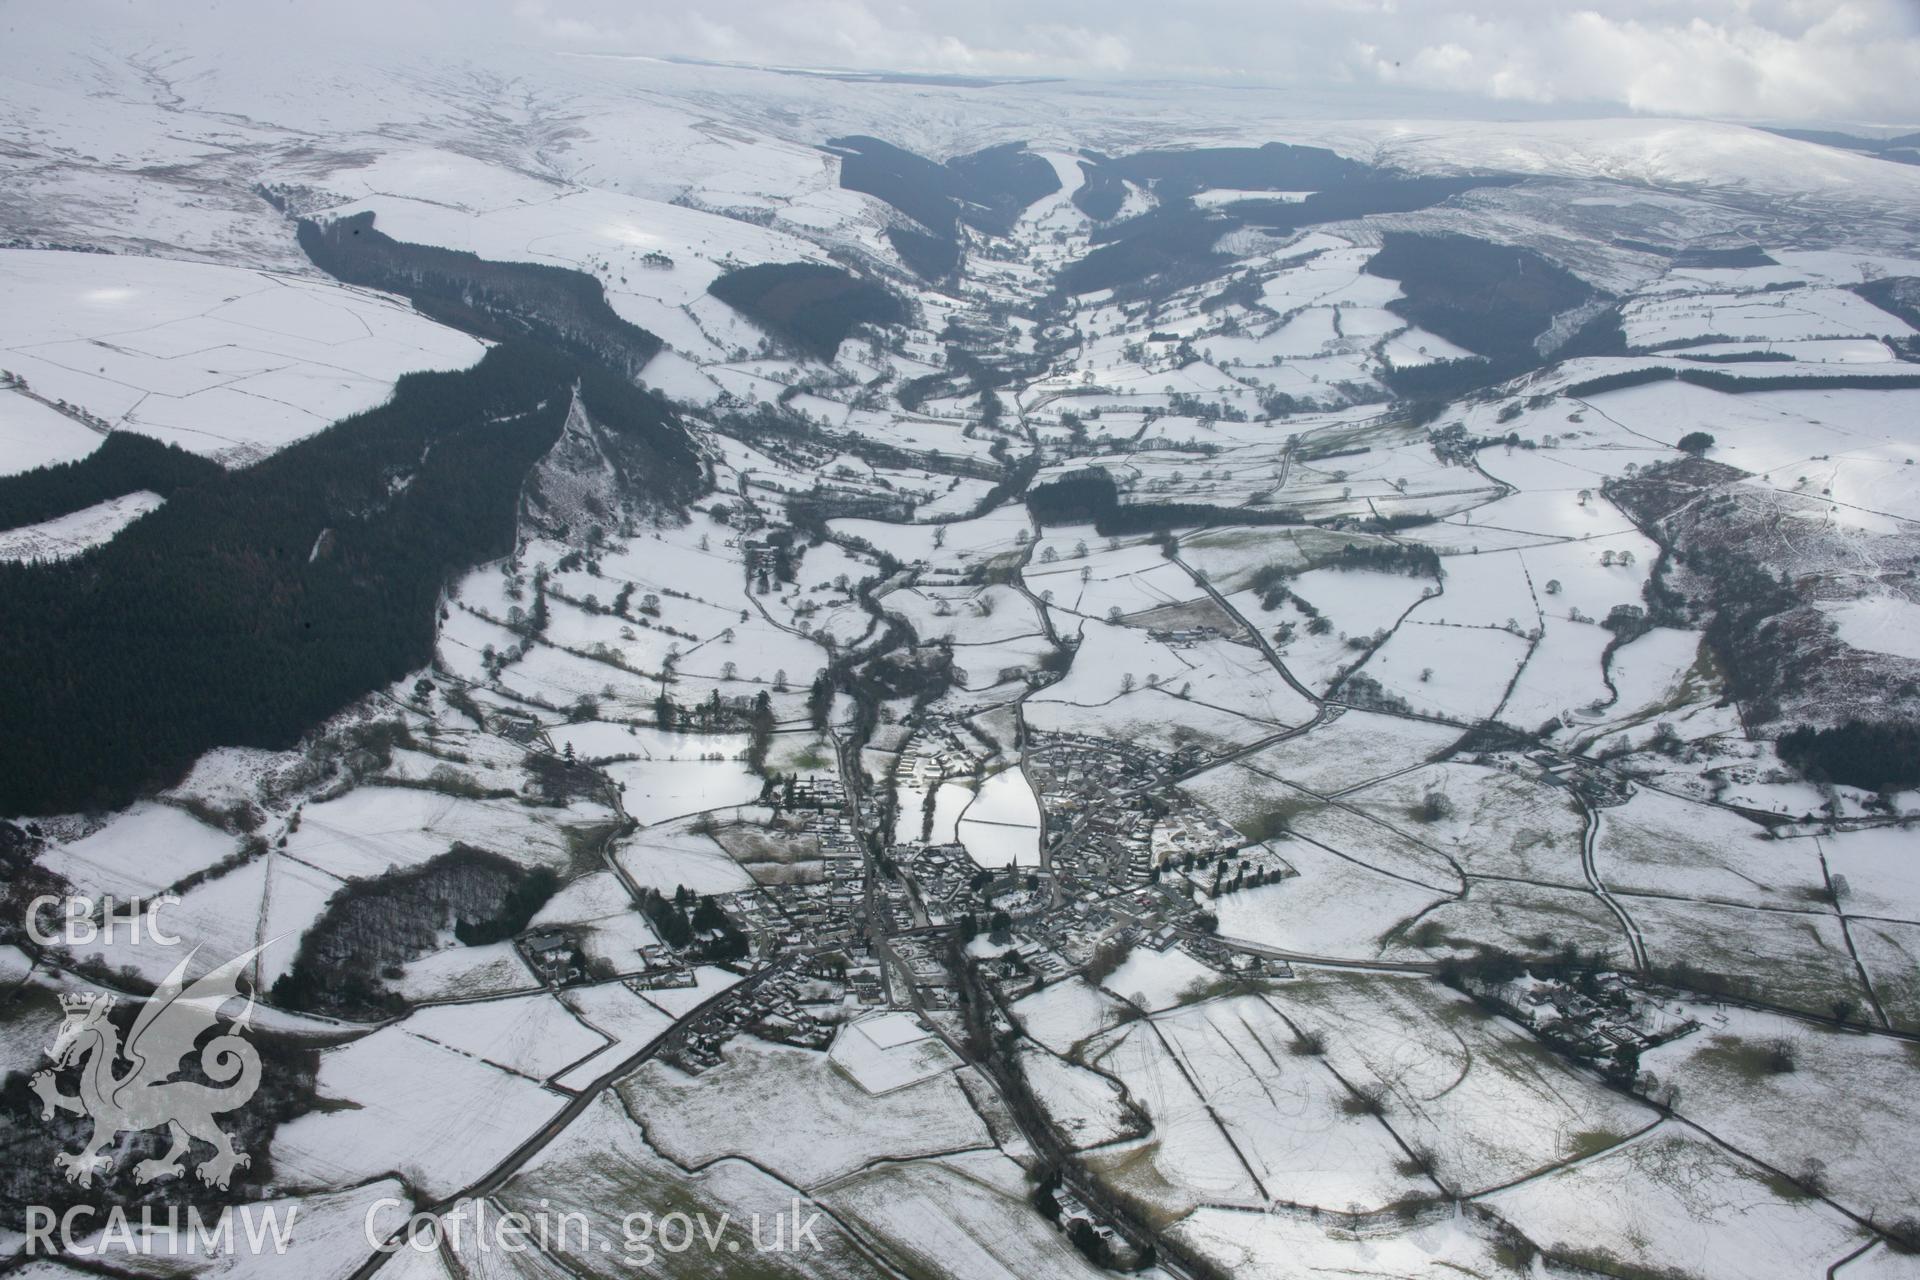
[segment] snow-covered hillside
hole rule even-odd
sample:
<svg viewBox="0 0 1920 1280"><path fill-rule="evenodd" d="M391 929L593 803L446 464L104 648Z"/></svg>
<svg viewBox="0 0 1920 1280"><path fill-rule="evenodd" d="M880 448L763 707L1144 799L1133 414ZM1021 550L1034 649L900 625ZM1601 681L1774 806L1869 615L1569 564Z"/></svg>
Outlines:
<svg viewBox="0 0 1920 1280"><path fill-rule="evenodd" d="M193 14L75 31L50 11L9 13L0 136L0 750L5 910L47 895L171 896L165 921L208 961L243 955L270 1087L229 1126L254 1160L204 1197L301 1206L297 1256L170 1262L165 1274L628 1275L637 1210L727 1217L703 1247L654 1253L661 1275L732 1275L754 1214L820 1213L820 1250L782 1254L780 1274L879 1277L1363 1275L1896 1275L1918 1247L1914 1036L1920 1035L1920 646L1920 167L1729 123L1518 110L1486 120L1439 101L1181 85L859 76L473 44L285 46ZM75 990L150 1002L181 954L163 935L4 939L6 1072L38 1072ZM125 1139L93 1170L23 1085L0 1099L16 1162L0 1191L0 1265L25 1251L27 1210L84 1180L114 1203L170 1203L159 1131ZM511 1264L447 1247L385 1261L354 1216L375 1190L450 1225L453 1205L574 1216L586 1234Z"/></svg>

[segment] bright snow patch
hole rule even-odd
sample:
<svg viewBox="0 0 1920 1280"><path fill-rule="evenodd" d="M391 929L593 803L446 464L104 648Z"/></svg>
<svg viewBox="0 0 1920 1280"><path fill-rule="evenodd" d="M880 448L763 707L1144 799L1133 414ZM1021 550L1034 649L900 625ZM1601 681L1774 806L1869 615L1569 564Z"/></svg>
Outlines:
<svg viewBox="0 0 1920 1280"><path fill-rule="evenodd" d="M1898 597L1873 597L1821 605L1821 609L1836 625L1841 640L1852 648L1920 660L1920 605Z"/></svg>
<svg viewBox="0 0 1920 1280"><path fill-rule="evenodd" d="M321 280L210 264L102 254L5 250L0 251L0 364L26 380L34 393L80 407L120 429L133 430L230 463L256 459L387 399L398 376L411 371L466 368L485 350L477 340L424 318L398 299Z"/></svg>
<svg viewBox="0 0 1920 1280"><path fill-rule="evenodd" d="M83 509L37 524L0 532L0 561L60 560L70 558L109 541L130 523L162 505L164 500L157 494L143 490L98 503Z"/></svg>

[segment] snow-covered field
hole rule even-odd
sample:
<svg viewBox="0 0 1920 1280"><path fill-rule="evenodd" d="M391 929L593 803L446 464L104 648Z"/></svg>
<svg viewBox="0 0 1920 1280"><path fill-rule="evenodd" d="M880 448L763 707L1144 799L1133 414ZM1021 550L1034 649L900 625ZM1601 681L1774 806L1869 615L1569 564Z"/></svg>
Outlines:
<svg viewBox="0 0 1920 1280"><path fill-rule="evenodd" d="M1178 1224L1174 1232L1183 1243L1231 1269L1232 1274L1259 1280L1289 1280L1293 1277L1356 1275L1405 1276L1433 1274L1491 1278L1512 1275L1490 1234L1477 1232L1462 1220L1450 1217L1397 1230L1378 1228L1362 1232L1328 1231L1317 1215L1250 1212L1204 1206Z"/></svg>
<svg viewBox="0 0 1920 1280"><path fill-rule="evenodd" d="M463 368L477 361L484 349L475 339L425 319L399 300L340 284L239 267L126 256L10 250L0 250L0 365L24 380L35 394L86 410L112 429L135 431L232 464L251 461L386 399L401 373Z"/></svg>
<svg viewBox="0 0 1920 1280"><path fill-rule="evenodd" d="M1627 491L1675 462L1719 478L1683 517L1765 500L1794 563L1761 566L1803 595L1827 666L1875 672L1867 704L1902 705L1916 679L1914 327L1874 298L1920 271L1920 168L1737 125L1525 109L1496 122L1251 87L895 79L517 49L312 48L313 75L290 76L285 52L183 12L177 33L132 13L76 42L46 13L12 15L0 115L0 477L87 457L110 431L140 432L239 468L385 400L405 373L470 368L486 345L388 295L333 283L301 257L289 217L369 213L396 239L580 273L665 346L637 378L675 400L705 486L692 503L559 511L531 484L517 537L448 585L426 662L281 750L223 749L129 808L9 824L0 845L27 888L123 898L177 892L162 919L210 957L252 950L257 1026L317 1040L318 1095L275 1131L249 1195L297 1196L311 1223L278 1269L198 1262L150 1274L345 1274L367 1260L347 1224L374 1193L432 1202L484 1183L501 1207L576 1213L615 1240L625 1213L825 1211L822 1253L782 1258L782 1275L983 1277L1100 1275L1032 1205L1055 1131L1098 1225L1114 1192L1150 1227L1232 1275L1751 1275L1903 1273L1886 1235L1919 1201L1911 1033L1920 1032L1920 798L1795 774L1702 594L1716 555L1681 557ZM1419 176L1516 175L1430 207L1281 232L1234 228L1190 275L1075 294L1055 287L1104 233L1072 197L1112 156L1278 140ZM1542 367L1463 399L1395 395L1411 371L1479 352L1475 327L1368 264L1393 234L1457 234L1530 251L1599 292L1533 344ZM459 848L500 854L542 890L475 936L443 912L408 952L367 961L390 1001L354 1024L293 1013L295 962L323 916L378 933L381 887ZM933 160L1023 143L1063 182L993 232L967 224L952 274L927 280L898 251L913 215L842 185L841 135L873 135ZM1498 948L1524 965L1597 964L1701 1025L1615 1069L1620 1086L1437 979ZM796 348L708 291L727 271L766 263L832 264L900 296L902 322L856 328L830 357ZM54 987L82 972L135 1001L178 962L170 943L125 938L0 955L7 1071L41 1066ZM83 556L163 505L140 488L0 532L0 571ZM621 1257L565 1247L526 1261L402 1255L381 1276L534 1280L630 1274ZM1044 525L1019 488L1103 468L1121 507ZM1314 197L1248 179L1193 181L1202 208ZM1633 353L1555 360L1556 342L1605 313ZM1195 869L1148 863L1186 818L1223 840ZM1036 791L1066 733L1100 740L1096 760ZM1120 215L1167 210L1183 183L1127 180ZM676 952L652 891L682 901L701 934ZM662 1275L759 1274L730 1257L686 1255ZM969 916L976 984L949 973L951 925ZM1707 374L1590 391L1578 383L1641 370ZM806 877L768 875L768 846L801 851ZM1208 883L1221 855L1277 877ZM966 850L921 876L921 839ZM1688 982L1774 1007L1715 1003Z"/></svg>
<svg viewBox="0 0 1920 1280"><path fill-rule="evenodd" d="M239 852L238 841L178 808L146 802L117 815L103 827L79 839L67 841L41 861L80 892L94 899L113 893L123 898L149 896L193 873L204 870Z"/></svg>
<svg viewBox="0 0 1920 1280"><path fill-rule="evenodd" d="M1281 882L1248 889L1221 898L1215 903L1221 935L1266 947L1312 955L1359 960L1378 959L1386 936L1451 896L1446 891L1381 870L1314 842L1296 839L1281 846L1298 874ZM1368 910L1358 913L1348 908L1354 902L1367 902Z"/></svg>
<svg viewBox="0 0 1920 1280"><path fill-rule="evenodd" d="M1023 1209L1026 1179L1018 1165L1004 1155L988 1152L883 1166L835 1185L821 1199L890 1247L918 1273L953 1280L984 1276L1058 1276L1074 1280L1093 1280L1107 1273L1086 1261L1057 1231Z"/></svg>
<svg viewBox="0 0 1920 1280"><path fill-rule="evenodd" d="M1105 1075L1062 1058L1043 1048L1023 1046L1017 1058L1029 1088L1052 1125L1076 1148L1096 1147L1137 1135L1139 1128L1125 1111L1122 1087Z"/></svg>
<svg viewBox="0 0 1920 1280"><path fill-rule="evenodd" d="M427 790L368 787L306 809L298 830L289 834L286 856L341 879L375 876L393 867L408 867L446 852L455 841L499 853L529 865L563 866L568 856L564 827L569 823L587 824L608 819L605 807L582 801L559 814L546 816L513 801L463 798Z"/></svg>
<svg viewBox="0 0 1920 1280"><path fill-rule="evenodd" d="M1122 1007L1099 990L1076 978L1051 985L1017 1002L1015 1008L1024 1030L1037 1041L1057 1053L1066 1054L1079 1044L1111 1026L1117 1019Z"/></svg>
<svg viewBox="0 0 1920 1280"><path fill-rule="evenodd" d="M319 1080L320 1095L347 1105L303 1116L278 1130L272 1154L281 1177L298 1185L345 1185L394 1170L431 1195L446 1195L475 1181L559 1111L563 1100L534 1082L394 1026L322 1055Z"/></svg>
<svg viewBox="0 0 1920 1280"><path fill-rule="evenodd" d="M1517 1026L1491 1016L1468 999L1417 978L1325 974L1282 990L1271 1001L1291 1022L1324 1036L1327 1063L1351 1086L1379 1088L1385 1122L1405 1142L1431 1157L1433 1175L1446 1187L1466 1192L1503 1185L1573 1155L1577 1135L1587 1143L1617 1140L1654 1122L1653 1110L1617 1094L1539 1046Z"/></svg>
<svg viewBox="0 0 1920 1280"><path fill-rule="evenodd" d="M542 1081L562 1073L565 1068L598 1052L607 1041L583 1025L552 996L541 994L490 1002L443 1005L421 1010L400 1025L411 1034L505 1070Z"/></svg>
<svg viewBox="0 0 1920 1280"><path fill-rule="evenodd" d="M1341 1104L1351 1095L1326 1062L1292 1054L1293 1032L1272 1006L1254 997L1208 1003L1155 1019L1151 1026L1208 1106L1208 1115L1245 1161L1245 1169L1266 1197L1333 1208L1377 1209L1422 1185L1419 1176L1398 1167L1405 1156L1386 1126Z"/></svg>
<svg viewBox="0 0 1920 1280"><path fill-rule="evenodd" d="M907 1013L888 1013L848 1023L836 1037L827 1057L837 1069L868 1094L882 1096L941 1077L960 1065L950 1048Z"/></svg>
<svg viewBox="0 0 1920 1280"><path fill-rule="evenodd" d="M623 1086L622 1094L661 1152L691 1169L725 1156L745 1156L798 1186L810 1188L856 1172L876 1158L925 1155L987 1145L987 1134L956 1082L943 1075L875 1097L841 1072L820 1052L767 1044L743 1044L729 1054L727 1063L696 1078L681 1077L673 1068L650 1064Z"/></svg>
<svg viewBox="0 0 1920 1280"><path fill-rule="evenodd" d="M1857 1248L1864 1238L1858 1227L1827 1205L1786 1193L1765 1170L1684 1129L1664 1124L1624 1146L1488 1198L1491 1205L1535 1239L1603 1267L1663 1267L1705 1277L1817 1274Z"/></svg>
<svg viewBox="0 0 1920 1280"><path fill-rule="evenodd" d="M1700 1006L1689 1011L1703 1022L1702 1031L1646 1054L1646 1067L1680 1089L1684 1113L1739 1149L1797 1178L1814 1169L1834 1202L1863 1217L1891 1217L1909 1212L1917 1194L1915 1099L1911 1090L1896 1082L1908 1080L1913 1069L1911 1048L1880 1037L1843 1032L1801 1019L1743 1009ZM1772 1050L1784 1043L1791 1070L1776 1071Z"/></svg>
<svg viewBox="0 0 1920 1280"><path fill-rule="evenodd" d="M987 778L970 804L961 812L956 836L980 865L990 867L1038 863L1040 807L1021 769L1006 769Z"/></svg>
<svg viewBox="0 0 1920 1280"><path fill-rule="evenodd" d="M10 474L77 460L92 452L103 438L100 432L32 397L13 391L0 391L0 474Z"/></svg>

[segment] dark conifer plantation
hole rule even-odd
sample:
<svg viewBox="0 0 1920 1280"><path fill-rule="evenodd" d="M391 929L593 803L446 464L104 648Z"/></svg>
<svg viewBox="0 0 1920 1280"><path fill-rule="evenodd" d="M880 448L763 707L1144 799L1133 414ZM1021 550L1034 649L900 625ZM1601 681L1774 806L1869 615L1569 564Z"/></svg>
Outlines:
<svg viewBox="0 0 1920 1280"><path fill-rule="evenodd" d="M132 432L116 431L84 458L0 478L0 531L47 521L111 499L144 490L168 497L184 486L207 481L221 473L219 464L172 445Z"/></svg>
<svg viewBox="0 0 1920 1280"><path fill-rule="evenodd" d="M0 564L0 801L0 812L45 813L125 803L141 789L175 780L199 754L218 744L284 748L346 703L431 660L437 595L451 575L512 549L521 481L556 439L577 384L590 413L619 429L648 437L665 493L682 492L698 472L670 410L617 378L534 343L494 347L472 371L406 375L391 400L241 471L213 469L175 487L167 504L90 554L52 565Z"/></svg>

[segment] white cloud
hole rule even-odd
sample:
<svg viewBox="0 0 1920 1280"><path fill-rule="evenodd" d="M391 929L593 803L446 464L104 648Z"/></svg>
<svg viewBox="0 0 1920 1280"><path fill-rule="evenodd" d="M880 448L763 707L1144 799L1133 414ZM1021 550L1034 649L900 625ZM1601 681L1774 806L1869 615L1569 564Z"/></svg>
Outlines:
<svg viewBox="0 0 1920 1280"><path fill-rule="evenodd" d="M1920 6L1908 0L1603 0L1587 5L1531 0L1442 3L1432 0L1153 1L983 0L933 5L874 0L771 4L764 0L706 0L706 22L690 21L679 4L548 0L546 15L585 21L609 40L664 44L694 56L981 74L1192 76L1286 83L1367 82L1528 102L1617 104L1639 111L1758 118L1920 119Z"/></svg>
<svg viewBox="0 0 1920 1280"><path fill-rule="evenodd" d="M1882 117L1911 120L1920 114L1920 25L1910 4L1897 0L1867 0L1823 6L1816 22L1807 20L1812 6L1800 4L1662 4L1650 2L1499 16L1482 9L1417 23L1373 51L1372 72L1382 80L1421 87L1540 102L1612 102L1645 112L1750 117Z"/></svg>
<svg viewBox="0 0 1920 1280"><path fill-rule="evenodd" d="M732 61L986 75L1188 78L1300 86L1359 84L1458 94L1503 102L1616 106L1642 112L1752 119L1816 119L1911 124L1920 122L1920 0L1262 0L699 0L387 0L331 0L327 5L294 5L292 17L335 22L355 10L400 41L447 32L576 50L667 54ZM288 9L251 0L213 0L235 23L290 21ZM163 0L136 0L163 13Z"/></svg>

